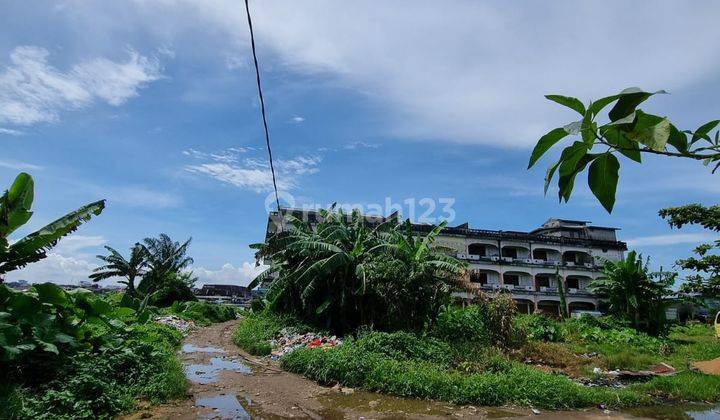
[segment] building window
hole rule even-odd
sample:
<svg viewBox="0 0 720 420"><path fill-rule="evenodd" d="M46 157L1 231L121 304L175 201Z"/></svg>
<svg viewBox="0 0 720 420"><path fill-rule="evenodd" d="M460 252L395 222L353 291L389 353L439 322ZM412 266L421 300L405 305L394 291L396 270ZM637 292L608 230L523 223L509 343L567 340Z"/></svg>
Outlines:
<svg viewBox="0 0 720 420"><path fill-rule="evenodd" d="M468 248L468 254L473 255L482 256L486 256L486 246L482 244L470 244Z"/></svg>
<svg viewBox="0 0 720 420"><path fill-rule="evenodd" d="M538 287L550 287L550 278L546 276L542 276L540 277L536 277L537 288Z"/></svg>
<svg viewBox="0 0 720 420"><path fill-rule="evenodd" d="M487 284L488 280L488 274L484 272L473 271L470 275L470 281L474 283Z"/></svg>
<svg viewBox="0 0 720 420"><path fill-rule="evenodd" d="M511 274L504 274L503 278L504 280L504 284L509 284L517 286L519 285L519 275Z"/></svg>
<svg viewBox="0 0 720 420"><path fill-rule="evenodd" d="M533 253L533 257L536 259L544 260L547 261L548 259L548 255L546 250L534 250Z"/></svg>
<svg viewBox="0 0 720 420"><path fill-rule="evenodd" d="M579 289L579 279L577 278L569 278L565 281L567 282L567 286L568 288Z"/></svg>
<svg viewBox="0 0 720 420"><path fill-rule="evenodd" d="M517 259L517 248L512 248L506 247L502 249L502 256L505 257L509 257L515 259Z"/></svg>

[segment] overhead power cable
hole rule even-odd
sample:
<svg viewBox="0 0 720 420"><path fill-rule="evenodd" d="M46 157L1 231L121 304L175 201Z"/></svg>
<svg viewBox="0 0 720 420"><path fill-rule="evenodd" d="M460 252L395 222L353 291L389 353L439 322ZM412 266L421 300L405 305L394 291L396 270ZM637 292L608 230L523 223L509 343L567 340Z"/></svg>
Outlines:
<svg viewBox="0 0 720 420"><path fill-rule="evenodd" d="M259 66L257 56L252 22L249 5L249 0L245 0L245 5L249 30L253 58L256 74L256 79L261 111L267 149L268 153L273 186L274 190L278 213L282 224L282 218L279 199L279 195L277 186L270 140L263 94L262 89Z"/></svg>

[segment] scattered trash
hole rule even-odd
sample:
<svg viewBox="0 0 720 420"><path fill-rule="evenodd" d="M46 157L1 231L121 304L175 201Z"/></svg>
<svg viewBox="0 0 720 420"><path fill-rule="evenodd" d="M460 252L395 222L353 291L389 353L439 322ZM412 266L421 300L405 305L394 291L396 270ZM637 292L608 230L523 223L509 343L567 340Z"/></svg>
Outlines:
<svg viewBox="0 0 720 420"><path fill-rule="evenodd" d="M195 328L195 325L193 321L188 321L180 318L174 315L167 315L154 318L154 321L157 323L170 326L175 328L181 332L186 333L190 330Z"/></svg>
<svg viewBox="0 0 720 420"><path fill-rule="evenodd" d="M605 410L606 409L606 405L604 404L600 404L596 407L601 410Z"/></svg>
<svg viewBox="0 0 720 420"><path fill-rule="evenodd" d="M537 409L533 408L532 409L532 413L535 415L540 415L541 413L541 411Z"/></svg>
<svg viewBox="0 0 720 420"><path fill-rule="evenodd" d="M712 375L720 376L720 358L704 361L698 361L691 364L692 368L705 374Z"/></svg>
<svg viewBox="0 0 720 420"><path fill-rule="evenodd" d="M334 336L324 336L311 332L303 334L298 334L293 328L284 328L276 339L269 341L273 349L271 356L271 360L277 360L283 356L297 349L305 347L314 348L331 348L342 344L342 340Z"/></svg>
<svg viewBox="0 0 720 420"><path fill-rule="evenodd" d="M620 379L627 380L643 379L658 376L670 376L675 374L676 370L671 366L665 363L653 365L647 370L632 371L630 370L617 370L604 371L597 367L593 368L593 373L597 375L602 375L602 378L583 379L579 381L584 385L589 386L605 386L622 387L623 385L617 381Z"/></svg>
<svg viewBox="0 0 720 420"><path fill-rule="evenodd" d="M346 388L344 387L339 390L344 394L347 395L353 394L356 391L352 388Z"/></svg>

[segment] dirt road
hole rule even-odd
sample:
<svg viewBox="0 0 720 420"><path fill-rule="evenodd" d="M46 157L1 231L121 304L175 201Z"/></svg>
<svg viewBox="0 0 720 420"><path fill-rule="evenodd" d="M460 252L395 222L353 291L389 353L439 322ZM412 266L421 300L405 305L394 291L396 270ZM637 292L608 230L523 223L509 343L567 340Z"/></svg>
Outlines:
<svg viewBox="0 0 720 420"><path fill-rule="evenodd" d="M181 355L190 384L187 399L173 404L145 408L124 419L211 419L215 418L238 419L258 418L263 419L290 418L327 419L417 418L428 419L453 417L472 418L511 418L531 416L535 418L558 419L571 417L585 419L624 418L618 413L605 413L596 409L574 412L544 412L537 416L528 408L490 408L466 406L460 407L438 402L396 398L357 390L324 387L297 375L285 372L265 359L253 357L239 349L232 341L232 334L237 321L231 321L200 328L189 334L184 343Z"/></svg>

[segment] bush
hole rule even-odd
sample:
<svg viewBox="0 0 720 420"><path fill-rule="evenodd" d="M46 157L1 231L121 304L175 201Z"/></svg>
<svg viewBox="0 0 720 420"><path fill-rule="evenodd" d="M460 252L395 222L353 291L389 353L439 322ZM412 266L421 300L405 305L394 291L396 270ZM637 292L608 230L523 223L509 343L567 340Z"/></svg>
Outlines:
<svg viewBox="0 0 720 420"><path fill-rule="evenodd" d="M536 315L521 315L516 318L516 326L528 339L553 342L562 341L563 337L561 323L554 319L541 315Z"/></svg>
<svg viewBox="0 0 720 420"><path fill-rule="evenodd" d="M255 355L268 355L272 351L269 341L275 337L280 331L284 327L290 323L289 318L278 316L266 311L259 313L247 313L238 324L233 336L233 341L240 347L249 353Z"/></svg>
<svg viewBox="0 0 720 420"><path fill-rule="evenodd" d="M483 314L480 305L470 305L464 308L454 305L446 305L441 310L438 316L433 332L434 335L444 340L455 341L465 341L487 343L491 342L485 323L485 314Z"/></svg>
<svg viewBox="0 0 720 420"><path fill-rule="evenodd" d="M651 352L657 353L665 344L663 340L651 336L647 334L628 327L621 327L613 321L602 320L595 320L590 317L582 317L584 318L566 320L563 324L565 334L568 340L572 340L587 343L606 345L623 346L632 346L636 351Z"/></svg>
<svg viewBox="0 0 720 420"><path fill-rule="evenodd" d="M459 404L500 405L511 403L549 408L571 408L603 403L612 406L621 406L635 404L648 400L641 394L627 391L602 388L586 388L564 377L545 373L515 362L503 361L497 365L495 371L464 374L441 363L415 358L388 357L387 344L374 349L366 343L379 339L365 336L355 340L348 340L342 346L325 350L304 348L296 350L280 359L283 369L298 373L325 384L340 383L344 385L406 397L443 400ZM382 342L388 336L379 336Z"/></svg>
<svg viewBox="0 0 720 420"><path fill-rule="evenodd" d="M203 326L209 325L213 323L229 321L237 318L237 312L234 307L227 305L217 304L199 301L194 302L175 302L170 308L169 312L177 315L185 319L191 320L197 324Z"/></svg>
<svg viewBox="0 0 720 420"><path fill-rule="evenodd" d="M441 309L432 332L436 337L451 341L462 341L489 344L502 347L506 347L510 345L513 339L514 332L513 325L513 319L515 311L515 303L508 294L498 294L492 297L481 295L477 303L462 307L454 305L446 305Z"/></svg>
<svg viewBox="0 0 720 420"><path fill-rule="evenodd" d="M444 342L431 337L420 337L416 334L403 332L388 333L380 332L364 332L359 335L352 345L356 346L362 351L379 355L396 360L405 360L407 359L431 362L449 366L452 362L452 356L453 352L451 346Z"/></svg>
<svg viewBox="0 0 720 420"><path fill-rule="evenodd" d="M29 418L113 418L116 414L133 409L136 397L140 396L154 402L162 402L183 396L187 387L182 367L174 354L174 348L181 339L167 326L149 324L134 327L120 346L107 347L99 352L82 351L67 359L67 363L54 379L37 387L20 387L10 392L13 412L8 417Z"/></svg>

